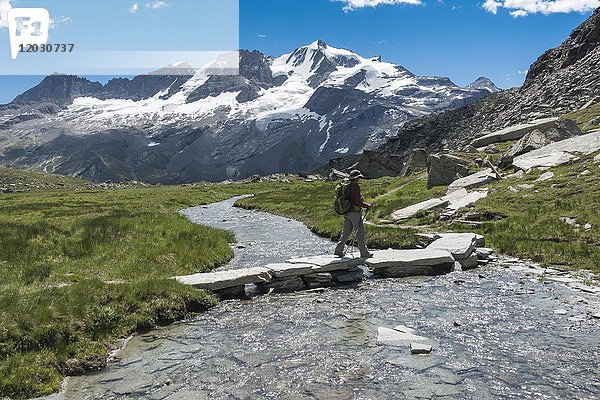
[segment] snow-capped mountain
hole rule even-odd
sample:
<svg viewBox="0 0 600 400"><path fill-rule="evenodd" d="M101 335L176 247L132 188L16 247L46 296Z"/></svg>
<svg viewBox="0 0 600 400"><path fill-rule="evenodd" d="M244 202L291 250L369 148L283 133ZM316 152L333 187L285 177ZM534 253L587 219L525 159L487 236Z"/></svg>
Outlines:
<svg viewBox="0 0 600 400"><path fill-rule="evenodd" d="M240 51L240 76L208 76L202 71L195 71L183 62L171 64L157 74L138 76L133 79L113 79L104 85L74 76L52 75L5 106L0 107L0 163L16 166L36 166L54 172L80 176L94 180L136 179L167 183L203 180L219 181L275 172L295 172L310 170L339 154L355 154L384 142L400 125L413 118L471 103L498 89L488 80L480 79L466 88L459 87L446 78L416 76L404 68L375 58L365 58L348 50L333 48L320 40L277 58L268 57L256 51Z"/></svg>
<svg viewBox="0 0 600 400"><path fill-rule="evenodd" d="M490 92L491 93L495 93L500 91L500 89L488 78L484 77L480 77L466 87L468 89L477 89L486 90Z"/></svg>

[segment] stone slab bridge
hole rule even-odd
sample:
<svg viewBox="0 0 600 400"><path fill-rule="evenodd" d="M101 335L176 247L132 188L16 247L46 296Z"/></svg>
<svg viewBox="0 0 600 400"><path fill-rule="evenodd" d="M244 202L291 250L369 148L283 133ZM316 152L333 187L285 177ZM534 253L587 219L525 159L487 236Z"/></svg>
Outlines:
<svg viewBox="0 0 600 400"><path fill-rule="evenodd" d="M362 281L365 277L365 271L375 277L384 278L437 275L448 273L454 271L472 269L487 263L494 258L492 250L484 247L484 236L471 233L446 233L448 234L422 235L433 242L427 248L408 250L375 250L373 258L365 259L350 256L342 258L331 255L323 255L291 259L281 263L269 264L261 267L227 270L174 277L181 283L217 293L223 298L245 297L246 285L255 284L261 293L278 293L352 284Z"/></svg>

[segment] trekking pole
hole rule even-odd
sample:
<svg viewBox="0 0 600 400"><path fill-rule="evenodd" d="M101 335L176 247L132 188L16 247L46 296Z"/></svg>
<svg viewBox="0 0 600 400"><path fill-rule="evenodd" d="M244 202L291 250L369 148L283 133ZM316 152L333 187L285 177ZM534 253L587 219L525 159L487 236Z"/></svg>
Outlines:
<svg viewBox="0 0 600 400"><path fill-rule="evenodd" d="M349 247L351 251L350 250L351 254L356 246L355 245L356 239L358 232L359 227L356 227L353 231L350 238L350 245ZM364 224L364 220L365 221L369 211L368 207L365 213L361 219L361 224L365 225ZM346 255L347 251L347 250L342 254Z"/></svg>

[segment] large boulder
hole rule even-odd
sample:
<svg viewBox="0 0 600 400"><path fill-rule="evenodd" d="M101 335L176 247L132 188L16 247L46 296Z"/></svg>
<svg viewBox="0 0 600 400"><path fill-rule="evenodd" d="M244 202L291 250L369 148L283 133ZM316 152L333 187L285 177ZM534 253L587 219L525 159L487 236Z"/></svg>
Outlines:
<svg viewBox="0 0 600 400"><path fill-rule="evenodd" d="M532 121L525 123L509 126L500 130L486 134L473 140L471 143L472 146L478 148L490 145L490 144L519 139L536 129L543 130L550 127L554 124L559 121L558 118L552 117L554 118L546 118Z"/></svg>
<svg viewBox="0 0 600 400"><path fill-rule="evenodd" d="M505 168L511 165L514 158L519 155L526 153L533 150L536 150L550 143L542 131L536 129L534 131L527 134L511 147L501 158L499 164L499 168Z"/></svg>
<svg viewBox="0 0 600 400"><path fill-rule="evenodd" d="M455 191L462 189L469 190L486 184L498 178L497 174L490 168L488 168L483 170L456 180L449 184L447 193L449 194Z"/></svg>
<svg viewBox="0 0 600 400"><path fill-rule="evenodd" d="M533 168L548 168L564 164L577 158L579 154L588 155L600 150L600 132L590 133L547 145L539 149L515 157L512 164L517 168L527 171Z"/></svg>
<svg viewBox="0 0 600 400"><path fill-rule="evenodd" d="M412 152L402 170L400 176L403 177L408 175L413 172L420 170L426 169L428 166L428 158L427 154L425 150L421 148L417 148L412 150Z"/></svg>
<svg viewBox="0 0 600 400"><path fill-rule="evenodd" d="M559 120L551 124L547 124L536 129L528 133L524 136L507 151L502 157L499 164L500 168L505 168L511 165L515 157L543 147L551 143L560 141L577 136L581 135L582 133L574 121L568 120Z"/></svg>
<svg viewBox="0 0 600 400"><path fill-rule="evenodd" d="M469 173L468 163L467 161L455 156L444 154L432 155L428 157L428 188L448 185L458 179L468 175Z"/></svg>

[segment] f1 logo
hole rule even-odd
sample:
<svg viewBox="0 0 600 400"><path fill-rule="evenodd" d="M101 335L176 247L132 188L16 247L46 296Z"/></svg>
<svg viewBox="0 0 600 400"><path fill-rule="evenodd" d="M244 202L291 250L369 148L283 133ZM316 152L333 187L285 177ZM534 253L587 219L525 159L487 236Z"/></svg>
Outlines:
<svg viewBox="0 0 600 400"><path fill-rule="evenodd" d="M16 59L23 46L32 45L38 45L47 44L48 38L48 34L50 23L50 18L48 10L43 8L11 8L8 13L8 25L10 37L11 54L12 60Z"/></svg>

